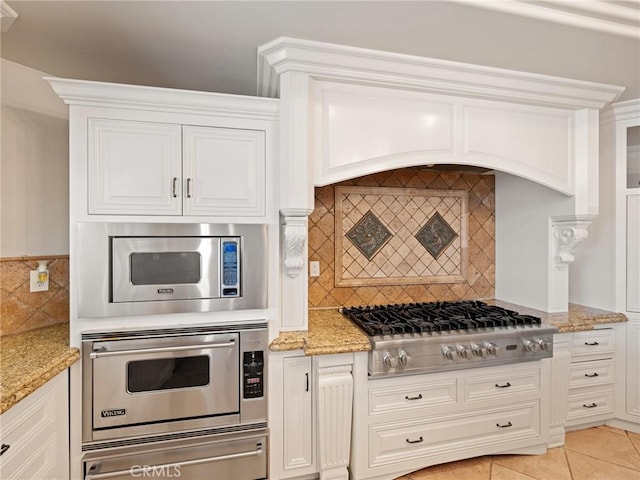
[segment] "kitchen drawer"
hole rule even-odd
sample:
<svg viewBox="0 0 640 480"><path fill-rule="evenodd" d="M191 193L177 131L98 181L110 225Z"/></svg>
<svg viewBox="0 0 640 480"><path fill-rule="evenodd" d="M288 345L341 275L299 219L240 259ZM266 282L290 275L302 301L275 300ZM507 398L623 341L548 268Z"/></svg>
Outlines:
<svg viewBox="0 0 640 480"><path fill-rule="evenodd" d="M420 408L451 404L457 403L457 382L455 378L445 380L415 383L407 383L403 378L402 385L389 386L369 389L369 414L374 415L402 411L412 410Z"/></svg>
<svg viewBox="0 0 640 480"><path fill-rule="evenodd" d="M491 445L509 444L524 439L534 438L540 436L540 414L538 401L530 401L498 408L469 411L454 415L445 415L413 421L378 424L369 427L369 468L405 462L415 459L441 455L446 452L457 451Z"/></svg>
<svg viewBox="0 0 640 480"><path fill-rule="evenodd" d="M604 360L589 361L572 363L570 368L569 389L573 389L578 388L609 384L615 382L614 363L613 359L606 359Z"/></svg>
<svg viewBox="0 0 640 480"><path fill-rule="evenodd" d="M582 419L588 421L590 417L598 416L608 414L613 415L614 403L613 385L611 388L602 388L597 390L591 389L585 389L581 391L569 394L568 402L567 421Z"/></svg>
<svg viewBox="0 0 640 480"><path fill-rule="evenodd" d="M476 376L464 378L464 402L470 402L488 399L494 399L507 398L517 394L521 394L532 393L537 397L540 387L540 373L539 368L521 371L503 372L499 374Z"/></svg>
<svg viewBox="0 0 640 480"><path fill-rule="evenodd" d="M614 353L615 337L613 329L603 329L575 333L571 334L570 349L572 360L580 357L595 356L610 356Z"/></svg>

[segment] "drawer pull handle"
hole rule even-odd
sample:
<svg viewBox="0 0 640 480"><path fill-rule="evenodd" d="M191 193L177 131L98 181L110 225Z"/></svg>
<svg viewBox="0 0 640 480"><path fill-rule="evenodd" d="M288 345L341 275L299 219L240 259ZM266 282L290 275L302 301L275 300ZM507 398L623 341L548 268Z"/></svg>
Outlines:
<svg viewBox="0 0 640 480"><path fill-rule="evenodd" d="M513 426L513 425L510 421L506 424L502 425L498 423L496 425L497 427L502 428L507 428Z"/></svg>
<svg viewBox="0 0 640 480"><path fill-rule="evenodd" d="M4 454L10 447L10 445L8 444L2 444L0 450L0 456Z"/></svg>
<svg viewBox="0 0 640 480"><path fill-rule="evenodd" d="M172 197L175 198L177 197L176 189L177 177L173 177L172 180Z"/></svg>
<svg viewBox="0 0 640 480"><path fill-rule="evenodd" d="M600 344L596 341L590 343L589 342L585 342L585 345L588 346L596 346Z"/></svg>
<svg viewBox="0 0 640 480"><path fill-rule="evenodd" d="M192 197L191 190L191 186L192 180L191 178L187 178L186 185L186 196L187 198L191 198Z"/></svg>
<svg viewBox="0 0 640 480"><path fill-rule="evenodd" d="M511 387L511 386L510 382L506 382L508 383L502 385L498 384L495 384L495 387L498 388L507 388Z"/></svg>
<svg viewBox="0 0 640 480"><path fill-rule="evenodd" d="M592 377L597 377L600 375L596 372L592 373L594 374L584 374L585 377L594 378Z"/></svg>
<svg viewBox="0 0 640 480"><path fill-rule="evenodd" d="M405 396L405 399L408 400L419 400L423 398L422 394L418 394L418 395L413 397Z"/></svg>
<svg viewBox="0 0 640 480"><path fill-rule="evenodd" d="M593 408L597 407L597 405L594 401L593 403L589 405L583 404L582 406L585 408Z"/></svg>
<svg viewBox="0 0 640 480"><path fill-rule="evenodd" d="M406 442L406 443L413 444L420 443L424 441L422 436L420 436L419 439L415 440L409 440L407 437Z"/></svg>

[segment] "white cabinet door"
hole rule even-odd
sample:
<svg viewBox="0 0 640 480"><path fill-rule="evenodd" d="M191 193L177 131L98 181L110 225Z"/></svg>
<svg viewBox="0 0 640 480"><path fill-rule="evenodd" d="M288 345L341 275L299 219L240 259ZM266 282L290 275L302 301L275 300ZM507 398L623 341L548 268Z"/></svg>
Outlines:
<svg viewBox="0 0 640 480"><path fill-rule="evenodd" d="M285 358L283 371L284 393L283 399L284 419L284 470L296 469L311 466L313 462L312 400L311 387L311 357L303 356Z"/></svg>
<svg viewBox="0 0 640 480"><path fill-rule="evenodd" d="M184 215L241 215L262 216L265 212L265 131L191 126L183 126L183 165Z"/></svg>
<svg viewBox="0 0 640 480"><path fill-rule="evenodd" d="M69 426L68 403L68 370L64 370L53 379L4 413L0 419L1 429L0 434L4 452L0 460L0 478L7 480L37 479L60 480L69 479Z"/></svg>
<svg viewBox="0 0 640 480"><path fill-rule="evenodd" d="M640 195L631 195L627 197L627 311L634 312L640 312Z"/></svg>
<svg viewBox="0 0 640 480"><path fill-rule="evenodd" d="M89 119L88 128L88 178L89 214L152 215L180 215L182 207L180 186L181 170L181 125L106 119Z"/></svg>

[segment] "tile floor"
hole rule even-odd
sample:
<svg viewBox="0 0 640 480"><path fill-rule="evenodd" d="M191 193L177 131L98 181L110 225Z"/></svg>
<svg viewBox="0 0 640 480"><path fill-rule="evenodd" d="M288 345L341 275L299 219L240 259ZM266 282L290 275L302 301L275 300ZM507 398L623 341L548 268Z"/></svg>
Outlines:
<svg viewBox="0 0 640 480"><path fill-rule="evenodd" d="M550 449L545 455L505 455L487 456L434 466L401 477L397 480L564 480L640 480L640 435L611 427L602 426L567 433L564 447Z"/></svg>

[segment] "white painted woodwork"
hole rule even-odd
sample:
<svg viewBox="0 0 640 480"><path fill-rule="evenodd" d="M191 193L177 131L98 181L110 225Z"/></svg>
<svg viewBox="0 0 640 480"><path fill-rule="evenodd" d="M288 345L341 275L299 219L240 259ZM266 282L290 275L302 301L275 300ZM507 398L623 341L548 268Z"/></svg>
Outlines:
<svg viewBox="0 0 640 480"><path fill-rule="evenodd" d="M427 466L475 456L505 453L540 453L545 452L549 438L551 379L551 362L543 361L429 374L366 379L366 357L354 363L354 394L355 402L350 470L353 479L393 479ZM366 394L369 400L369 409L361 408L362 400ZM495 384L511 386L498 389Z"/></svg>
<svg viewBox="0 0 640 480"><path fill-rule="evenodd" d="M283 469L287 471L312 466L314 461L313 443L313 436L314 432L312 418L312 386L313 382L312 375L312 357L304 356L283 358L283 399L282 403L284 423L283 461Z"/></svg>
<svg viewBox="0 0 640 480"><path fill-rule="evenodd" d="M183 164L182 187L184 202L183 215L212 215L225 216L236 215L263 216L265 212L265 132L224 128L183 126Z"/></svg>
<svg viewBox="0 0 640 480"><path fill-rule="evenodd" d="M549 447L556 447L564 445L565 441L565 431L564 427L567 419L568 403L568 392L571 362L571 355L569 345L570 339L570 335L554 335L554 342L553 357L549 360L551 367L551 398L553 399L549 406L550 424L550 430Z"/></svg>
<svg viewBox="0 0 640 480"><path fill-rule="evenodd" d="M627 249L626 253L627 259L626 285L627 289L626 302L626 311L631 312L640 313L640 194L627 196Z"/></svg>
<svg viewBox="0 0 640 480"><path fill-rule="evenodd" d="M640 433L640 353L640 321L636 319L629 321L626 325L626 354L624 358L626 359L626 378L621 379L626 387L626 391L622 394L625 401L625 416L627 420L631 420L636 425L635 432Z"/></svg>
<svg viewBox="0 0 640 480"><path fill-rule="evenodd" d="M316 366L317 396L317 416L318 466L321 480L340 479L349 480L349 473L347 468L349 464L351 440L353 400L352 354L339 354L315 357Z"/></svg>
<svg viewBox="0 0 640 480"><path fill-rule="evenodd" d="M90 118L88 130L88 178L89 214L119 214L124 215L141 214L164 215L181 215L182 209L180 183L181 175L181 125ZM174 177L176 181L176 196L172 190Z"/></svg>
<svg viewBox="0 0 640 480"><path fill-rule="evenodd" d="M614 328L604 328L595 330L564 334L559 336L564 337L568 344L571 361L568 378L567 405L565 427L575 428L579 426L586 426L595 422L602 422L614 418L615 397L614 390L616 378L615 370L616 356L616 333Z"/></svg>
<svg viewBox="0 0 640 480"><path fill-rule="evenodd" d="M68 373L66 369L50 381L1 415L0 440L11 447L2 456L0 463L0 477L4 480L39 479L64 480L69 478L69 454Z"/></svg>

